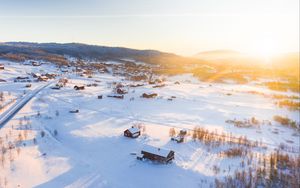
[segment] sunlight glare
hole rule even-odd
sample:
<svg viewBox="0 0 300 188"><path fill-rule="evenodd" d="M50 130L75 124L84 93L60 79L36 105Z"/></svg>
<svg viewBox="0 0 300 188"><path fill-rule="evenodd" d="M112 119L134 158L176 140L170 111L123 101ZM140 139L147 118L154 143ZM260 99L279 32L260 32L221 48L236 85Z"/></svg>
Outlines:
<svg viewBox="0 0 300 188"><path fill-rule="evenodd" d="M270 39L264 39L257 41L253 46L253 48L250 53L251 53L251 55L258 57L256 58L261 58L266 63L270 63L270 62L272 58L280 53L277 45L274 40Z"/></svg>

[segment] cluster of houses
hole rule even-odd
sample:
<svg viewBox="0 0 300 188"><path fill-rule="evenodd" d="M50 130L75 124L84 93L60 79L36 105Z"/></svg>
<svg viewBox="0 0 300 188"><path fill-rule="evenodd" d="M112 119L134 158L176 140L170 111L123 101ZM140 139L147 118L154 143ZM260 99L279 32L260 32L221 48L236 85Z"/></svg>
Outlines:
<svg viewBox="0 0 300 188"><path fill-rule="evenodd" d="M41 73L33 73L31 74L35 79L36 77L37 81L48 81L50 79L54 79L57 75L53 73L39 74Z"/></svg>
<svg viewBox="0 0 300 188"><path fill-rule="evenodd" d="M41 82L42 81L48 81L50 79L54 79L57 75L53 73L39 74L41 73L31 73L30 75L37 81ZM32 81L29 76L19 76L15 78L14 81L15 82L32 82Z"/></svg>

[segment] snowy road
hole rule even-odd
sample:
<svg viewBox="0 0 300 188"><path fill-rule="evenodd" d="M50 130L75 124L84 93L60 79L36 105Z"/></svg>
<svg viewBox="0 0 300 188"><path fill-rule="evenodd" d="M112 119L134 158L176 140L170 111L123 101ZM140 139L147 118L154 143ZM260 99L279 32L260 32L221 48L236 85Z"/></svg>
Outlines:
<svg viewBox="0 0 300 188"><path fill-rule="evenodd" d="M0 116L0 129L12 118L13 118L15 114L35 96L35 95L48 86L52 83L55 81L53 81L41 86L40 86L34 90L28 93L23 97L21 99L17 100L15 104L13 105Z"/></svg>

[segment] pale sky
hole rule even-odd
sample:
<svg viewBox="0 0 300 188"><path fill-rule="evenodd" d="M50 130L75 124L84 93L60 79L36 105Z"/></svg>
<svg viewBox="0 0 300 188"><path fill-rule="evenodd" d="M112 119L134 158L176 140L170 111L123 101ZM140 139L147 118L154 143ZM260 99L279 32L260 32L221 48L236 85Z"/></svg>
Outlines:
<svg viewBox="0 0 300 188"><path fill-rule="evenodd" d="M46 42L77 42L90 44L127 47L141 49L153 49L185 55L192 55L198 52L217 49L229 49L252 53L267 53L292 52L299 51L299 0L0 0L0 42L15 41Z"/></svg>

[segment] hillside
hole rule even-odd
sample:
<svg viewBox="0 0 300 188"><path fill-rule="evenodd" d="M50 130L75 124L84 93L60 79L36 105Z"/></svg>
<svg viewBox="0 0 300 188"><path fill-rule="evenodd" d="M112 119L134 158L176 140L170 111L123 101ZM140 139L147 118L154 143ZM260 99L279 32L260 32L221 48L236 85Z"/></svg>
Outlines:
<svg viewBox="0 0 300 188"><path fill-rule="evenodd" d="M8 42L6 43L0 43L0 57L10 59L11 55L19 56L20 60L29 59L44 59L50 56L55 56L59 57L63 59L63 56L69 56L81 59L105 60L126 59L130 59L138 61L142 61L147 63L158 64L175 64L178 62L188 62L192 60L190 58L182 57L174 54L152 50L139 50L127 48L119 47L109 47L105 46L89 45L77 43L67 43L63 44L55 43L38 43L16 42ZM193 62L199 62L201 61L193 59Z"/></svg>

